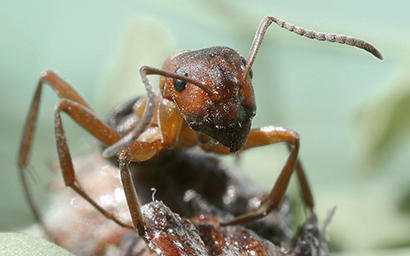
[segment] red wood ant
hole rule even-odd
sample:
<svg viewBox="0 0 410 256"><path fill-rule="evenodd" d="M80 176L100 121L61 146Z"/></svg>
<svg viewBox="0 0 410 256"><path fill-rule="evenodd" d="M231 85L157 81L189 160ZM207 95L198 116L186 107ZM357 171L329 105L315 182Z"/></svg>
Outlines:
<svg viewBox="0 0 410 256"><path fill-rule="evenodd" d="M351 45L365 50L382 60L382 56L377 49L368 43L348 36L314 32L292 25L273 17L266 17L259 26L253 41L248 59L243 58L239 53L229 47L214 47L193 51L181 51L168 58L161 69L146 66L140 67L140 74L148 95L140 98L133 106L135 115L125 121L115 129L106 124L97 117L94 111L75 91L72 87L51 71L47 71L42 74L37 86L25 126L19 152L18 165L26 196L36 219L41 223L41 218L32 198L27 185L24 168L27 164L37 117L39 103L43 84L49 84L60 98L55 110L55 131L58 155L65 183L90 203L105 216L123 227L136 228L140 235L144 234L145 222L141 214L139 204L128 167L129 162L154 161L171 150L179 150L198 145L204 150L220 154L228 154L260 146L283 142L287 142L290 153L288 159L270 193L256 211L244 214L222 225L241 223L260 218L278 206L286 190L291 174L295 170L303 193L304 201L311 210L314 206L313 198L303 169L297 158L299 150L299 135L294 131L286 128L273 126L251 129L251 121L255 113L256 108L252 83L252 66L267 29L273 22L288 30L308 38ZM95 202L77 182L60 115L63 111L108 147L103 152L104 157L117 156L119 163L122 181L132 219L133 226L122 222ZM160 75L160 93L154 92L147 78L148 75Z"/></svg>

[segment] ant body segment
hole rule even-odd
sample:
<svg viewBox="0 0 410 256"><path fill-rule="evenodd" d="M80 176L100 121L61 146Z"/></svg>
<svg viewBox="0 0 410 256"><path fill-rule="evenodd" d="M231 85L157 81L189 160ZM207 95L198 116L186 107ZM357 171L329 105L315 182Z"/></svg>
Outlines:
<svg viewBox="0 0 410 256"><path fill-rule="evenodd" d="M286 190L291 174L295 170L300 184L305 202L311 210L314 206L313 198L301 164L298 160L299 144L299 136L295 131L281 127L273 126L251 129L251 122L256 110L255 98L251 80L253 75L251 69L267 28L274 23L288 30L312 39L341 43L362 48L382 60L382 55L370 44L360 40L342 35L320 33L300 28L273 17L267 17L261 23L254 38L248 59L243 58L237 51L227 47L214 47L193 51L181 51L168 58L161 69L145 66L140 69L140 74L148 95L138 98L133 104L134 116L113 127L105 123L97 117L94 111L75 91L72 87L51 71L47 71L42 74L37 86L23 133L19 152L18 163L26 197L36 219L41 223L41 218L29 191L24 169L27 164L33 136L43 84L49 84L60 98L55 110L55 131L58 155L65 185L70 187L90 203L105 216L123 227L136 228L141 236L145 231L145 223L140 210L140 204L135 191L128 166L130 162L154 161L157 156L172 150L179 150L198 145L204 150L220 154L228 154L256 147L282 142L287 143L290 153L285 165L271 191L256 211L247 213L221 224L226 225L242 223L262 217L278 206ZM103 152L104 157L118 157L121 177L133 225L123 223L96 203L77 182L60 115L61 111L67 114L106 146ZM160 93L154 92L147 78L148 75L160 75Z"/></svg>

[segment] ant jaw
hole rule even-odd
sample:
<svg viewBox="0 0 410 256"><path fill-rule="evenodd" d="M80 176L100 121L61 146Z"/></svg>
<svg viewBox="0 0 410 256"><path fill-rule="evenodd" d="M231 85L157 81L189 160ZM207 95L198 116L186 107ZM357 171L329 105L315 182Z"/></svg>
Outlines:
<svg viewBox="0 0 410 256"><path fill-rule="evenodd" d="M235 152L239 150L243 147L247 140L249 133L251 125L251 118L242 122L235 123L228 126L213 125L209 123L203 122L199 125L195 122L190 123L191 128L204 134L208 135L215 143L219 143L229 148L230 152Z"/></svg>
<svg viewBox="0 0 410 256"><path fill-rule="evenodd" d="M247 122L242 124L238 123L234 125L230 125L229 127L218 128L217 127L216 134L214 134L214 138L218 140L218 142L229 148L230 152L235 152L241 149L245 144L247 140L249 133L251 125L251 119Z"/></svg>
<svg viewBox="0 0 410 256"><path fill-rule="evenodd" d="M245 145L250 131L252 120L255 114L255 108L251 101L249 105L242 104L235 98L221 101L220 103L211 105L206 108L206 113L199 115L182 115L192 129L204 134L208 136L217 142L229 148L230 152L235 152L241 149Z"/></svg>
<svg viewBox="0 0 410 256"><path fill-rule="evenodd" d="M231 153L239 151L245 144L247 141L248 136L250 131L250 128L251 124L249 123L250 124L246 127L245 128L247 129L242 129L236 134L234 133L230 142L229 148Z"/></svg>

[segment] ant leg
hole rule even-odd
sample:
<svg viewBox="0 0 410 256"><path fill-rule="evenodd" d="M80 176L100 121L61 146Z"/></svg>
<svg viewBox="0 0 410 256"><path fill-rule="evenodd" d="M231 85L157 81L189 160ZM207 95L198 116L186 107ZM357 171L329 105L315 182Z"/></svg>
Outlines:
<svg viewBox="0 0 410 256"><path fill-rule="evenodd" d="M69 99L78 103L91 110L91 108L81 97L73 88L60 78L52 71L44 71L39 80L31 105L29 114L26 121L24 130L23 135L20 146L18 160L18 167L24 167L27 163L28 157L32 141L32 139L35 128L38 110L40 102L42 88L45 83L49 84L56 92L59 97Z"/></svg>
<svg viewBox="0 0 410 256"><path fill-rule="evenodd" d="M142 236L144 233L144 222L140 210L140 204L134 188L128 168L128 161L134 161L139 162L148 160L165 146L171 146L176 143L182 123L182 118L178 113L177 107L170 100L162 99L158 110L160 123L163 127L161 131L162 136L162 140L155 140L151 142L137 141L133 142L128 148L120 153L119 157L121 176L128 205L134 226ZM66 113L78 123L90 132L101 141L109 145L106 137L115 136L116 132L112 130L106 124L101 121L91 112L88 109L77 103L67 99L62 99L58 104L55 113L55 124L57 145L58 153L65 183L87 200L99 211L105 216L123 227L131 227L118 220L104 209L100 206L81 189L75 179L75 174L66 140L64 134L60 113L62 111ZM148 132L149 136L144 134L140 135L149 141L153 137L149 137L152 133ZM90 131L91 127L99 127L94 131ZM157 136L154 133L153 138Z"/></svg>
<svg viewBox="0 0 410 256"><path fill-rule="evenodd" d="M312 194L302 167L300 163L297 159L299 148L299 135L294 131L281 127L268 126L268 127L253 129L250 133L248 139L242 150L260 146L268 145L281 142L287 142L289 148L290 154L279 176L270 193L257 210L237 217L233 220L228 222L222 223L222 225L229 225L247 222L253 220L260 218L269 213L272 209L277 208L285 192L293 170L296 169L297 175L301 186L304 199L309 208L313 209L314 206ZM208 144L201 147L207 151L212 151L221 154L229 154L229 149L219 144L210 145Z"/></svg>
<svg viewBox="0 0 410 256"><path fill-rule="evenodd" d="M52 71L46 71L42 73L37 85L36 90L31 105L30 110L25 123L22 139L20 145L18 157L18 164L20 176L24 191L25 197L30 207L35 219L44 229L46 233L50 236L40 216L39 210L37 208L30 192L28 183L27 181L25 168L27 164L32 142L34 132L36 124L37 115L40 101L43 84L49 84L56 92L59 97L69 99L91 110L89 106L71 86L60 78Z"/></svg>
<svg viewBox="0 0 410 256"><path fill-rule="evenodd" d="M296 164L295 168L297 176L301 190L304 200L306 204L310 209L314 209L314 202L311 190L303 167L300 160L298 158ZM291 147L289 143L288 145L289 151L291 151Z"/></svg>
<svg viewBox="0 0 410 256"><path fill-rule="evenodd" d="M122 227L133 228L133 227L120 221L114 216L108 212L91 198L79 185L76 179L72 161L65 136L61 119L60 112L62 111L66 113L78 123L90 132L102 142L107 143L111 141L113 137L119 138L119 135L108 126L96 117L94 113L79 103L66 99L62 99L57 105L55 112L55 134L56 138L58 155L65 185L70 187L97 209L101 213L107 218L110 219Z"/></svg>
<svg viewBox="0 0 410 256"><path fill-rule="evenodd" d="M134 227L136 228L140 236L144 239L145 229L145 222L143 216L141 212L140 202L136 193L131 174L128 167L129 160L126 151L122 151L119 156L119 163L121 179L126 197L128 206L131 216Z"/></svg>
<svg viewBox="0 0 410 256"><path fill-rule="evenodd" d="M127 149L122 151L119 155L119 162L121 178L123 186L127 201L128 206L134 226L138 231L139 235L144 238L145 230L145 222L142 215L141 210L141 205L135 190L135 187L133 183L131 174L129 170L128 165L130 161L136 162L140 162L148 160L151 158L166 145L169 144L160 140L156 140L152 142L134 141ZM169 141L170 144L173 140L172 138Z"/></svg>

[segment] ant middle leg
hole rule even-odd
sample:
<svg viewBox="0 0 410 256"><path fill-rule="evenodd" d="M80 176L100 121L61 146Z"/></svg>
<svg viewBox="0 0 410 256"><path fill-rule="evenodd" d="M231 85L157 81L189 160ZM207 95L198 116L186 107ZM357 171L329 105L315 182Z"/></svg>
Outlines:
<svg viewBox="0 0 410 256"><path fill-rule="evenodd" d="M45 226L35 203L30 192L26 176L26 172L25 168L28 162L31 147L36 123L42 88L45 83L51 87L63 101L59 103L61 109L64 104L71 106L65 109L71 109L72 118L100 140L107 145L111 145L120 139L121 135L117 133L96 117L94 112L91 108L71 86L51 71L47 71L41 74L31 105L31 107L25 125L19 151L18 160L19 171L25 194L26 199L36 220L44 229L48 237L52 238L52 236ZM65 144L65 151L69 155L63 156L63 160L62 168L67 164L66 171L68 175L64 176L70 183L75 181L71 158ZM57 137L61 140L64 136L62 129L60 116L56 121L56 126L61 125L61 131ZM81 189L77 189L74 185L75 190L89 201L93 201ZM59 143L66 144L65 140ZM72 172L70 173L70 168Z"/></svg>
<svg viewBox="0 0 410 256"><path fill-rule="evenodd" d="M80 104L76 102L66 99L62 99L57 105L55 112L55 132L58 156L65 184L71 188L92 205L102 214L107 218L110 219L122 227L133 228L131 225L126 224L119 220L117 218L102 207L89 196L81 187L75 177L75 173L72 161L65 136L60 113L62 111L66 113L79 124L91 133L98 139L104 143L109 144L113 138L119 139L120 135L94 115L95 114Z"/></svg>
<svg viewBox="0 0 410 256"><path fill-rule="evenodd" d="M43 227L47 235L51 238L50 232L48 232L40 216L40 214L30 192L27 180L25 167L27 166L34 133L41 96L42 88L44 84L50 85L60 98L69 99L83 106L91 111L91 108L71 86L51 71L46 71L42 73L37 85L36 89L25 124L18 155L18 162L17 164L19 169L20 179L22 183L25 197L36 221Z"/></svg>
<svg viewBox="0 0 410 256"><path fill-rule="evenodd" d="M38 110L40 102L42 89L43 85L46 84L50 85L52 88L60 98L67 99L71 100L87 108L92 111L92 109L72 87L52 71L46 71L42 73L37 85L36 89L31 105L27 119L25 124L22 138L19 150L18 161L18 167L25 167L28 161L28 158L31 146L37 118Z"/></svg>

